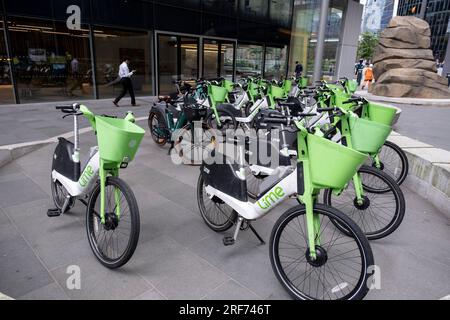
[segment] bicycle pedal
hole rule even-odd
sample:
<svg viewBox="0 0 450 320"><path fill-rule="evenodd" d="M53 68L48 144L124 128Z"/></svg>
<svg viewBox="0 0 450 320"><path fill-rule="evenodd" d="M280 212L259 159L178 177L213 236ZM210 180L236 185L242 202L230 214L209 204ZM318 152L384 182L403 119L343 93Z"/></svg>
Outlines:
<svg viewBox="0 0 450 320"><path fill-rule="evenodd" d="M227 236L223 238L223 244L226 246L230 246L235 244L235 239L231 236Z"/></svg>
<svg viewBox="0 0 450 320"><path fill-rule="evenodd" d="M54 209L48 209L47 214L48 217L56 217L61 215L61 210L57 208L52 208Z"/></svg>

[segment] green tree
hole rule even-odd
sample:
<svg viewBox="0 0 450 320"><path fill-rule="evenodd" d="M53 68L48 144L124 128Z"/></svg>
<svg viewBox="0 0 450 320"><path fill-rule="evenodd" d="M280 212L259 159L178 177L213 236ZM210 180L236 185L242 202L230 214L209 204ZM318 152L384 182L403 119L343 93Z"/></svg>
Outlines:
<svg viewBox="0 0 450 320"><path fill-rule="evenodd" d="M358 47L358 58L362 58L364 59L371 60L373 57L374 52L376 47L378 43L378 35L370 32L366 32L361 35Z"/></svg>

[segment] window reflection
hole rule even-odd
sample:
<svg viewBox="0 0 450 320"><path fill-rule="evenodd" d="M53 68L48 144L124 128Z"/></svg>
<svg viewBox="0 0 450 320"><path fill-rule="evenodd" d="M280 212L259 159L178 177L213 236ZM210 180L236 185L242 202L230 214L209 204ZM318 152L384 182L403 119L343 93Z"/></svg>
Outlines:
<svg viewBox="0 0 450 320"><path fill-rule="evenodd" d="M189 80L190 79L198 79L198 38L185 37L181 37L173 35L158 35L158 68L159 90L159 94L168 94L175 91L174 81L181 79Z"/></svg>
<svg viewBox="0 0 450 320"><path fill-rule="evenodd" d="M178 79L177 58L177 36L158 35L158 70L159 86L159 90L161 94L167 94L175 91L173 82Z"/></svg>
<svg viewBox="0 0 450 320"><path fill-rule="evenodd" d="M89 30L83 25L81 31L69 30L64 22L51 22L16 18L8 23L11 40L12 63L21 102L33 102L72 99L76 96L80 99L93 97L92 82L92 75L89 42Z"/></svg>
<svg viewBox="0 0 450 320"><path fill-rule="evenodd" d="M224 14L236 14L237 0L203 0L203 6L206 11L216 12Z"/></svg>
<svg viewBox="0 0 450 320"><path fill-rule="evenodd" d="M286 58L287 46L282 48L272 47L266 47L265 70L265 78L270 80L273 79L279 80L283 79L286 75L286 62L287 64Z"/></svg>
<svg viewBox="0 0 450 320"><path fill-rule="evenodd" d="M220 76L225 78L229 80L233 80L234 76L233 62L234 56L234 44L232 43L226 43L222 42L221 44L220 61Z"/></svg>
<svg viewBox="0 0 450 320"><path fill-rule="evenodd" d="M267 17L269 4L268 6L268 0L240 0L240 11L242 16L247 18L258 19L263 19Z"/></svg>
<svg viewBox="0 0 450 320"><path fill-rule="evenodd" d="M270 17L272 21L277 23L278 25L288 27L291 16L292 2L291 0L270 0Z"/></svg>
<svg viewBox="0 0 450 320"><path fill-rule="evenodd" d="M236 58L236 70L238 78L249 76L258 76L262 75L263 57L263 46L253 45L238 44Z"/></svg>
<svg viewBox="0 0 450 320"><path fill-rule="evenodd" d="M317 35L320 17L320 3L312 0L307 0L303 2L295 2L292 28L291 49L289 68L289 74L294 75L295 61L299 61L303 65L305 74L312 77L314 66L316 45L317 43ZM331 1L330 6L325 40L325 44L323 62L323 75L326 80L330 80L335 76L336 68L336 59L338 48L340 44L340 35L342 27L343 7L338 1Z"/></svg>
<svg viewBox="0 0 450 320"><path fill-rule="evenodd" d="M147 32L124 31L100 27L95 27L94 33L96 61L97 81L98 90L100 98L109 98L117 96L122 89L121 85L118 81L118 74L119 66L125 57L130 58L130 70L137 70L132 77L134 91L137 96L148 95L152 95L152 78L150 56L151 58L150 48L151 38Z"/></svg>
<svg viewBox="0 0 450 320"><path fill-rule="evenodd" d="M7 53L5 41L4 36L4 29L3 31L4 26L3 21L0 20L0 103L9 104L14 103L13 91L9 61L7 57Z"/></svg>

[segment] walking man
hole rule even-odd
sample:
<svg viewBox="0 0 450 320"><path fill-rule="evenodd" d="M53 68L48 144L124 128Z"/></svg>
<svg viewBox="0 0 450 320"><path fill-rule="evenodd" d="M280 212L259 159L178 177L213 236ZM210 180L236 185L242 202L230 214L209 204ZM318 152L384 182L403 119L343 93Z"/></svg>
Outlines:
<svg viewBox="0 0 450 320"><path fill-rule="evenodd" d="M358 87L361 86L362 79L364 66L363 59L360 59L358 64L355 65L355 76L357 76L357 79Z"/></svg>
<svg viewBox="0 0 450 320"><path fill-rule="evenodd" d="M295 69L295 74L297 79L298 79L302 76L303 70L303 65L298 62L300 61L296 61L295 64L296 64Z"/></svg>
<svg viewBox="0 0 450 320"><path fill-rule="evenodd" d="M134 70L130 72L129 69L130 59L125 57L122 63L119 67L119 72L120 84L121 82L123 88L121 93L120 94L113 102L116 107L119 107L118 103L126 94L128 92L131 98L131 103L133 106L137 106L136 104L134 91L131 79L131 75L132 77L136 71L137 70Z"/></svg>

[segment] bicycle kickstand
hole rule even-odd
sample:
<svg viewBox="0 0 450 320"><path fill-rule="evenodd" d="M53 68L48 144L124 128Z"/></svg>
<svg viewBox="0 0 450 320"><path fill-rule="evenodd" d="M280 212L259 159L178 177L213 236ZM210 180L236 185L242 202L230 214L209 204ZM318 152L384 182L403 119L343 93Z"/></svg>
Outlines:
<svg viewBox="0 0 450 320"><path fill-rule="evenodd" d="M261 243L263 245L265 245L266 244L264 240L262 238L250 223L249 222L249 227L250 229Z"/></svg>

